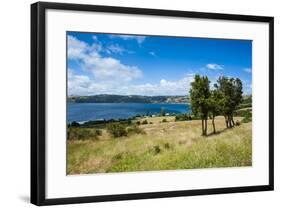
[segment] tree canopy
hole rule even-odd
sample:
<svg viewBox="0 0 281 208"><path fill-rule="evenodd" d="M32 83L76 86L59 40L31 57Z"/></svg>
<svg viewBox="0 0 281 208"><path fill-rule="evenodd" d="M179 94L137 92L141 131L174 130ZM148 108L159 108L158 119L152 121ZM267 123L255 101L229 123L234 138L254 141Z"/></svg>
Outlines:
<svg viewBox="0 0 281 208"><path fill-rule="evenodd" d="M242 96L243 93L242 88L243 88L242 81L238 78L230 78L223 76L219 77L217 81L214 85L214 89L210 90L210 82L207 76L201 76L197 74L194 78L194 80L191 84L190 95L191 105L191 109L194 115L199 116L202 121L202 135L207 135L207 120L209 116L212 120L213 128L213 133L216 133L215 124L215 117L219 115L223 115L225 117L226 127L230 128L234 126L233 113L242 102L243 97Z"/></svg>

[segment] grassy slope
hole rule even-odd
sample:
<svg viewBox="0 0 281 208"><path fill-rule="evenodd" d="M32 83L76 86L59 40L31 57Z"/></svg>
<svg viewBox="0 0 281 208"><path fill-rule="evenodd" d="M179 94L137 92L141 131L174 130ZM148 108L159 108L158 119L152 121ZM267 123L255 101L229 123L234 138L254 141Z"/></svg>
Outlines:
<svg viewBox="0 0 281 208"><path fill-rule="evenodd" d="M147 134L137 134L126 137L112 139L104 129L103 134L99 141L68 141L68 153L67 170L68 174L94 173L109 172L140 171L147 170L163 170L182 169L199 168L222 167L245 166L251 166L252 156L252 123L244 123L232 129L225 130L225 125L223 117L216 118L216 125L217 129L220 133L206 137L201 137L201 121L196 120L190 121L174 122L174 117L165 117L170 122L164 123L160 123L164 117L157 117L155 118L147 118L148 122L153 122L153 124L141 125ZM213 131L210 121L208 127L209 132ZM241 120L241 118L235 118L235 120Z"/></svg>

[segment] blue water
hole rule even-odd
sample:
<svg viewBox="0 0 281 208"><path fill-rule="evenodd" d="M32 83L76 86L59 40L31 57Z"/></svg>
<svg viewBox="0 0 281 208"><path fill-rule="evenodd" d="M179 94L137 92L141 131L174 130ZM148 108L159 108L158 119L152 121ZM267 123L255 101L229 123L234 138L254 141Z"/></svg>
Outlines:
<svg viewBox="0 0 281 208"><path fill-rule="evenodd" d="M191 112L188 104L154 104L132 103L68 103L68 110L67 108L68 123L73 121L82 122L92 120L98 120L103 119L107 120L112 119L124 119L138 115L149 115L158 114L161 112L161 108L167 113L173 113L178 114Z"/></svg>

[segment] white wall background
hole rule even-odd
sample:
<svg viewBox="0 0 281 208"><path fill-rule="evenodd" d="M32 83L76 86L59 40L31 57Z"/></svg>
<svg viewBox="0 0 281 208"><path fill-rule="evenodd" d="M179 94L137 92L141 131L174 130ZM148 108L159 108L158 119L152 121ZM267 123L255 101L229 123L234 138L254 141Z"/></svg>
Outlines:
<svg viewBox="0 0 281 208"><path fill-rule="evenodd" d="M0 37L0 124L0 207L31 207L34 205L29 204L30 144L30 75L30 4L35 1L11 0L11 1L1 1L0 14L1 31ZM155 0L121 0L117 1L111 0L94 0L72 1L60 0L60 2L86 3L91 4L123 6L140 7L181 10L211 12L275 16L275 22L275 118L281 117L281 109L276 107L281 105L281 94L279 93L281 78L281 73L278 69L281 65L279 57L281 53L280 43L281 31L281 15L280 11L281 5L278 0L255 1L235 0L228 1L224 0ZM71 205L61 206L59 207L91 207L107 208L121 207L123 208L132 207L214 207L218 208L223 207L233 208L240 207L277 207L281 202L281 166L279 161L281 157L280 146L281 128L279 128L279 121L275 119L275 192L262 192L218 195L159 199L142 200L118 202L111 202L92 204Z"/></svg>

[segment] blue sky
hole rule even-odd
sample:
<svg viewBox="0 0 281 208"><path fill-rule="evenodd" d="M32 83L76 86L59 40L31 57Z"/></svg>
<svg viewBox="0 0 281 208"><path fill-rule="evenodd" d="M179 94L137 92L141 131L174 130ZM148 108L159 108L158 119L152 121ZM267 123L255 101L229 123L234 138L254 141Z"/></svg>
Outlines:
<svg viewBox="0 0 281 208"><path fill-rule="evenodd" d="M252 80L252 41L248 40L236 40L193 38L151 36L121 35L90 33L68 32L67 37L68 50L67 53L68 75L68 95L84 95L107 94L136 95L187 95L195 74L207 75L211 81L212 86L219 76L227 76L240 78L243 83L243 88L244 94L251 94Z"/></svg>

